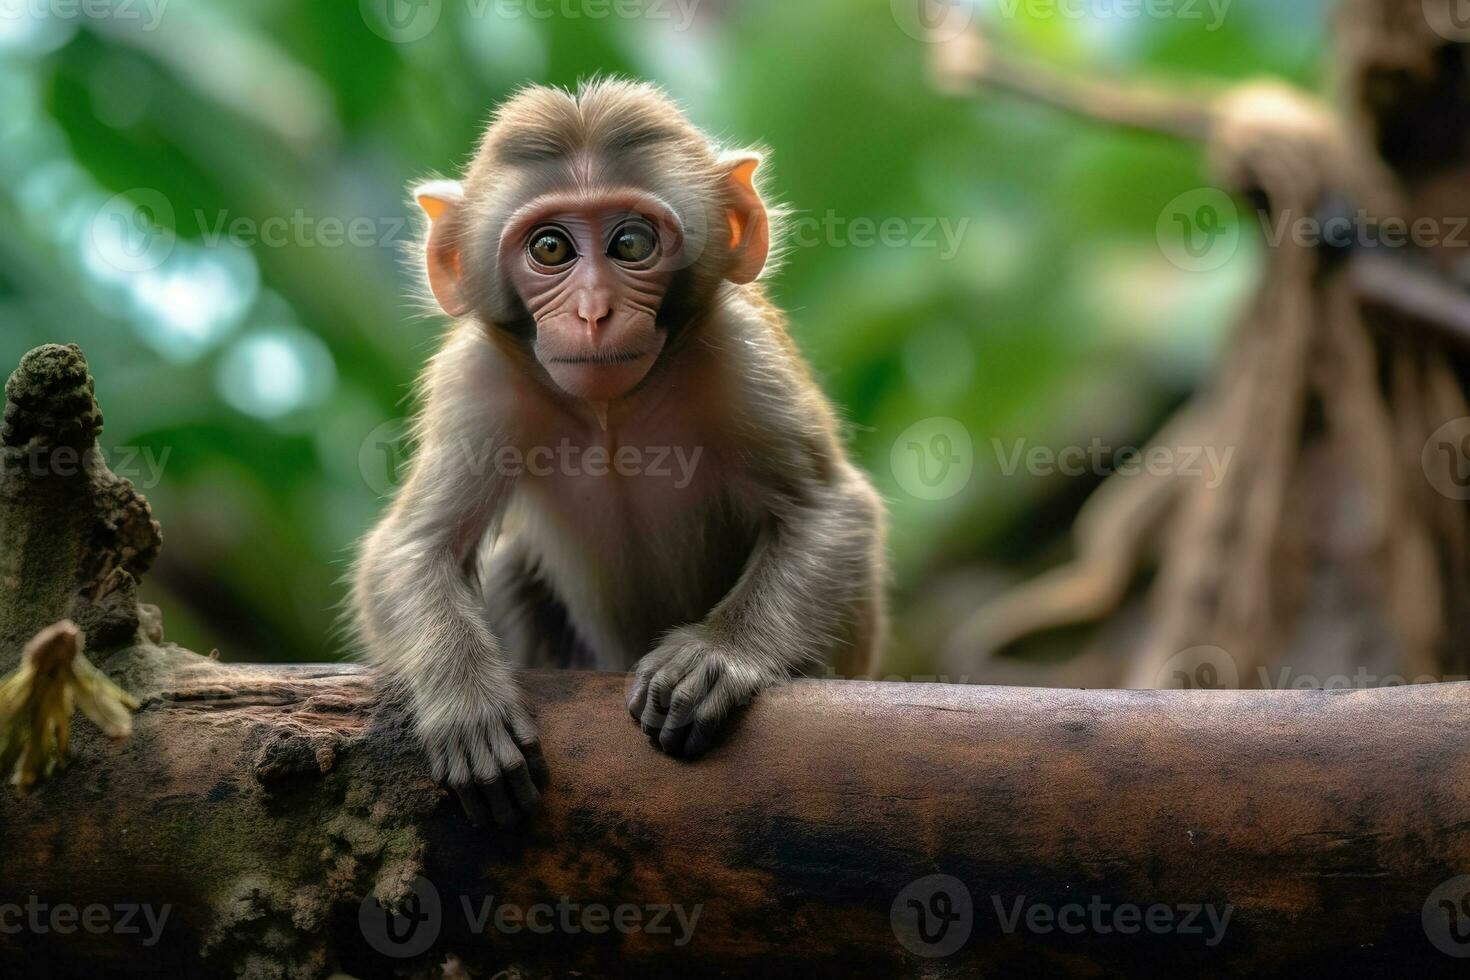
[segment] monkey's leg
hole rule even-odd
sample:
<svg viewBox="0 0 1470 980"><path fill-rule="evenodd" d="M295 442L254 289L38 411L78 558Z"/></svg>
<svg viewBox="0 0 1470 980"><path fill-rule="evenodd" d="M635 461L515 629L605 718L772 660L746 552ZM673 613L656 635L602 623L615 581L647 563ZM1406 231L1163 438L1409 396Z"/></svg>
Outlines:
<svg viewBox="0 0 1470 980"><path fill-rule="evenodd" d="M872 625L881 622L881 581L873 556L882 532L882 504L860 476L848 470L835 485L807 488L801 501L783 503L759 537L740 580L702 622L673 631L636 666L628 700L628 710L664 751L694 758L709 748L737 706L747 703L759 690L785 679L804 664L828 659L855 645L873 641Z"/></svg>

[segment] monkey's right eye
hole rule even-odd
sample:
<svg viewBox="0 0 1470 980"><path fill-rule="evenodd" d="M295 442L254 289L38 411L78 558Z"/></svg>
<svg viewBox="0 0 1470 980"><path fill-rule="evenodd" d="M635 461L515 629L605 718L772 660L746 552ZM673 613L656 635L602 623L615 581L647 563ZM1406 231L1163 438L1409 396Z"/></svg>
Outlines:
<svg viewBox="0 0 1470 980"><path fill-rule="evenodd" d="M537 233L532 237L529 248L532 258L541 265L552 267L564 265L576 258L575 247L566 235L556 230L548 229Z"/></svg>

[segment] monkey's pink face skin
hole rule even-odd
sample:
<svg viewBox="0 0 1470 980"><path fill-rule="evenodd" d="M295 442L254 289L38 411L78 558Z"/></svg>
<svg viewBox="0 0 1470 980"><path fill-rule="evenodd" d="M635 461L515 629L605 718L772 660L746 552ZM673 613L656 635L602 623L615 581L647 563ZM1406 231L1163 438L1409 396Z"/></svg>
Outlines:
<svg viewBox="0 0 1470 980"><path fill-rule="evenodd" d="M682 227L673 211L657 200L633 191L599 196L555 195L532 202L510 221L501 239L500 255L511 282L536 322L535 354L558 387L572 396L596 402L610 401L630 393L647 375L663 349L666 337L656 320L682 253Z"/></svg>

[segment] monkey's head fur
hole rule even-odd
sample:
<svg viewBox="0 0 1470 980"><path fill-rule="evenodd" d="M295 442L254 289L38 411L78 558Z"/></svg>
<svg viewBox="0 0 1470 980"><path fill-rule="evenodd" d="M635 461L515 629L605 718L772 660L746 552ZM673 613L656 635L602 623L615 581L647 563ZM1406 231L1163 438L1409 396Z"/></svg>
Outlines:
<svg viewBox="0 0 1470 980"><path fill-rule="evenodd" d="M757 152L721 152L658 87L623 80L597 79L573 91L539 86L522 89L496 110L463 182L437 181L418 187L413 195L430 219L424 252L429 287L440 307L452 317L474 317L500 339L521 349L546 382L572 396L603 404L638 389L665 353L696 327L696 311L708 309L717 291L754 282L770 256L772 218L754 184L761 157Z"/></svg>

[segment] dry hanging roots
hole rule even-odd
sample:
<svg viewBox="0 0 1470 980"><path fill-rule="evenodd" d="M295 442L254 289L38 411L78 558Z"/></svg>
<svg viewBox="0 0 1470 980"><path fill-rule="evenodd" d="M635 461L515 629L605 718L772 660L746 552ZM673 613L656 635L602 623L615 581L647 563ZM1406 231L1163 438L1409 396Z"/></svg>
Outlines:
<svg viewBox="0 0 1470 980"><path fill-rule="evenodd" d="M998 598L955 631L946 654L950 664L972 663L1035 631L1104 618L1120 606L1145 559L1160 555L1160 574L1152 590L1149 642L1118 680L1133 688L1191 684L1192 672L1171 670L1184 652L1205 645L1225 651L1233 674L1225 683L1253 686L1287 649L1319 670L1369 669L1437 676L1462 669L1447 643L1469 558L1464 504L1434 492L1422 470L1421 451L1438 425L1470 413L1449 352L1423 334L1368 320L1348 272L1316 246L1287 236L1270 250L1266 274L1218 378L1171 422L1150 449L1210 446L1233 456L1218 488L1177 474L1113 476L1088 503L1075 526L1078 560ZM1330 108L1284 85L1254 82L1197 105L1131 88L1072 80L972 44L940 58L946 79L1007 89L1074 112L1123 125L1206 139L1212 163L1225 186L1261 205L1274 230L1320 215L1330 201L1347 200L1375 216L1404 214L1395 176Z"/></svg>

